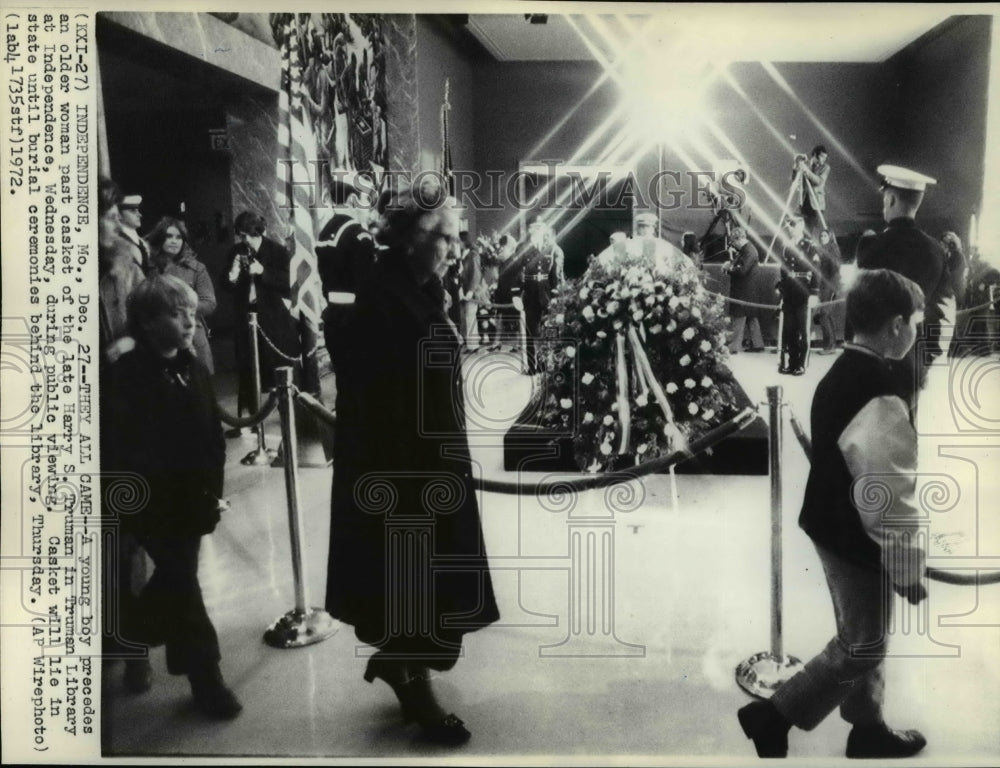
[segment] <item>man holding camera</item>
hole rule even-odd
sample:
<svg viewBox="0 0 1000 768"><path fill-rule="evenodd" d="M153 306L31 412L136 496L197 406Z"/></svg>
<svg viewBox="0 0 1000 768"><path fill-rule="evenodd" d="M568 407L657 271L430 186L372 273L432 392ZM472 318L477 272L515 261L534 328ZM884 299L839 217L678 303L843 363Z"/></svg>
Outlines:
<svg viewBox="0 0 1000 768"><path fill-rule="evenodd" d="M258 404L253 401L253 371L248 312L256 313L261 336L258 340L259 364L262 392L274 386L274 368L288 364L300 355L297 330L291 314L290 254L281 244L265 237L266 223L261 215L245 210L234 220L234 233L239 240L232 253L232 259L225 284L234 291L235 327L235 349L239 374L238 414L255 412Z"/></svg>
<svg viewBox="0 0 1000 768"><path fill-rule="evenodd" d="M827 228L824 218L826 207L826 199L825 186L830 173L830 167L827 163L828 153L824 145L817 145L812 151L809 157L800 154L795 157L794 172L796 177L801 179L799 190L800 213L805 222L806 228L812 237L817 237L819 232Z"/></svg>

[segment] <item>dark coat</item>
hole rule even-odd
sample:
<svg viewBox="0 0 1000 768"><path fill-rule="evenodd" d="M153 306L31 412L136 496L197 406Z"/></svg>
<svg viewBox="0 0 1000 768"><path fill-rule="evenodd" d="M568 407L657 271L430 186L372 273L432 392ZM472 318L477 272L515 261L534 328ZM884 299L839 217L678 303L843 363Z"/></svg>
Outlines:
<svg viewBox="0 0 1000 768"><path fill-rule="evenodd" d="M939 323L944 316L944 305L955 296L950 273L946 268L946 255L940 243L919 229L913 219L902 217L891 220L885 230L870 240L858 254L858 267L866 269L886 268L905 276L920 285L925 297L925 324Z"/></svg>
<svg viewBox="0 0 1000 768"><path fill-rule="evenodd" d="M463 634L498 620L498 614L486 559L466 434L460 363L460 341L443 313L443 289L438 280L418 287L398 255L386 251L370 280L359 289L338 375L337 409L338 425L335 453L326 606L334 617L354 625L359 639L374 646L423 656L429 666L444 670L454 665ZM428 618L424 629L392 629L387 619L406 606Z"/></svg>
<svg viewBox="0 0 1000 768"><path fill-rule="evenodd" d="M275 367L295 365L288 358L298 358L300 352L297 326L284 302L291 297L290 268L290 255L282 245L265 237L255 257L265 269L261 275L252 276L247 269L242 269L234 285L227 277L234 259L240 258L235 248L227 263L227 273L222 282L234 292L234 339L239 374L239 410L256 411L256 404L250 402L252 375L248 314L250 308L250 285L254 284L259 328L270 342L259 339L260 370L262 391L266 391L274 386L274 371ZM272 344L280 353L272 349Z"/></svg>
<svg viewBox="0 0 1000 768"><path fill-rule="evenodd" d="M753 302L758 300L753 288L753 275L759 263L758 251L752 243L747 242L738 251L732 263L730 270L730 294L732 298L742 301ZM735 303L730 306L730 317L757 316L757 311Z"/></svg>
<svg viewBox="0 0 1000 768"><path fill-rule="evenodd" d="M917 393L924 384L929 363L944 352L935 330L954 306L954 290L950 273L946 267L946 256L941 244L918 228L913 218L900 217L890 221L886 229L864 244L858 255L858 267L866 269L887 268L904 276L919 284L925 296L924 322L918 328L917 342L903 359L892 364L899 383L909 387L907 398L912 406L916 404Z"/></svg>
<svg viewBox="0 0 1000 768"><path fill-rule="evenodd" d="M135 349L125 354L109 367L108 381L102 383L108 392L109 412L102 417L102 446L108 451L102 464L105 471L135 473L144 479L148 487L148 501L134 512L119 512L123 526L137 535L165 538L184 538L210 533L219 521L218 500L222 497L225 456L225 446L218 409L207 369L189 350L180 350L173 361L167 361L139 342ZM113 509L113 498L125 499L111 490L108 505Z"/></svg>
<svg viewBox="0 0 1000 768"><path fill-rule="evenodd" d="M799 306L806 304L810 295L816 295L821 281L820 261L819 252L811 240L805 237L794 246L787 246L783 249L780 267L780 278L778 286L786 307Z"/></svg>

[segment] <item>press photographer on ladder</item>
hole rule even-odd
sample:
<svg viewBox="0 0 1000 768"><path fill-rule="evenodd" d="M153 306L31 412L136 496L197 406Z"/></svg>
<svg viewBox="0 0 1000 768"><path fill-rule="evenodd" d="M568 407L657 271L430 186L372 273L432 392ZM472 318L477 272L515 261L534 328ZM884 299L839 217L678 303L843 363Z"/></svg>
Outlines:
<svg viewBox="0 0 1000 768"><path fill-rule="evenodd" d="M830 173L830 167L827 163L828 153L824 145L816 145L808 158L803 154L796 155L793 173L801 178L801 185L799 191L800 212L805 222L807 230L813 239L817 239L820 231L827 229L824 214L826 207L826 197L825 186Z"/></svg>

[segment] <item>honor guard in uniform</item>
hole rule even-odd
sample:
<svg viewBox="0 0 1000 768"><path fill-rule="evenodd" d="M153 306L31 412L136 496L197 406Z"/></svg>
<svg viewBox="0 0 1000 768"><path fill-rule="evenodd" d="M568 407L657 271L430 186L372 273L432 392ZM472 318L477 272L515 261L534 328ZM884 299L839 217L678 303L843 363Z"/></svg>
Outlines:
<svg viewBox="0 0 1000 768"><path fill-rule="evenodd" d="M331 187L332 202L334 207L334 214L321 228L315 247L318 269L327 306L323 313L324 338L331 361L331 366L336 374L338 360L338 339L352 312L356 291L371 272L376 260L376 244L371 234L356 217L358 201L354 189L335 180Z"/></svg>
<svg viewBox="0 0 1000 768"><path fill-rule="evenodd" d="M781 275L777 286L781 296L781 329L779 364L779 374L803 375L808 364L810 324L809 319L809 298L818 295L820 254L806 233L803 218L790 216L785 221L787 244L782 250Z"/></svg>
<svg viewBox="0 0 1000 768"><path fill-rule="evenodd" d="M946 266L946 256L941 244L918 228L914 220L927 186L937 183L934 178L896 165L880 165L877 170L882 177L883 216L888 226L858 250L858 267L865 269L888 268L916 282L922 289L926 302L924 320L916 343L907 356L892 365L912 409L916 405L917 394L925 381L927 365L948 349L956 318L956 304L953 284Z"/></svg>
<svg viewBox="0 0 1000 768"><path fill-rule="evenodd" d="M541 322L551 300L552 292L562 283L563 257L562 250L557 246L551 228L540 219L536 219L529 227L529 247L525 254L523 271L524 277L524 289L523 298L526 328L528 372L532 374L538 371L537 348L536 343L541 331Z"/></svg>

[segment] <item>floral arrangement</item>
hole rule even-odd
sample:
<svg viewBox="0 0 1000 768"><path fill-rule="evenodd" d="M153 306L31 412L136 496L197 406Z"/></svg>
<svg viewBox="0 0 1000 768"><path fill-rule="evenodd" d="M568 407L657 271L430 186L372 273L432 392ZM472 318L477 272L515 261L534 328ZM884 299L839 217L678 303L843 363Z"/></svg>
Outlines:
<svg viewBox="0 0 1000 768"><path fill-rule="evenodd" d="M582 277L565 285L550 306L543 332L544 384L539 402L542 427L572 432L577 465L589 472L598 472L670 454L696 436L736 414L736 385L725 363L728 356L726 341L727 318L723 300L705 290L698 272L683 255L661 240L670 258L652 258L648 248L612 248L595 260Z"/></svg>

